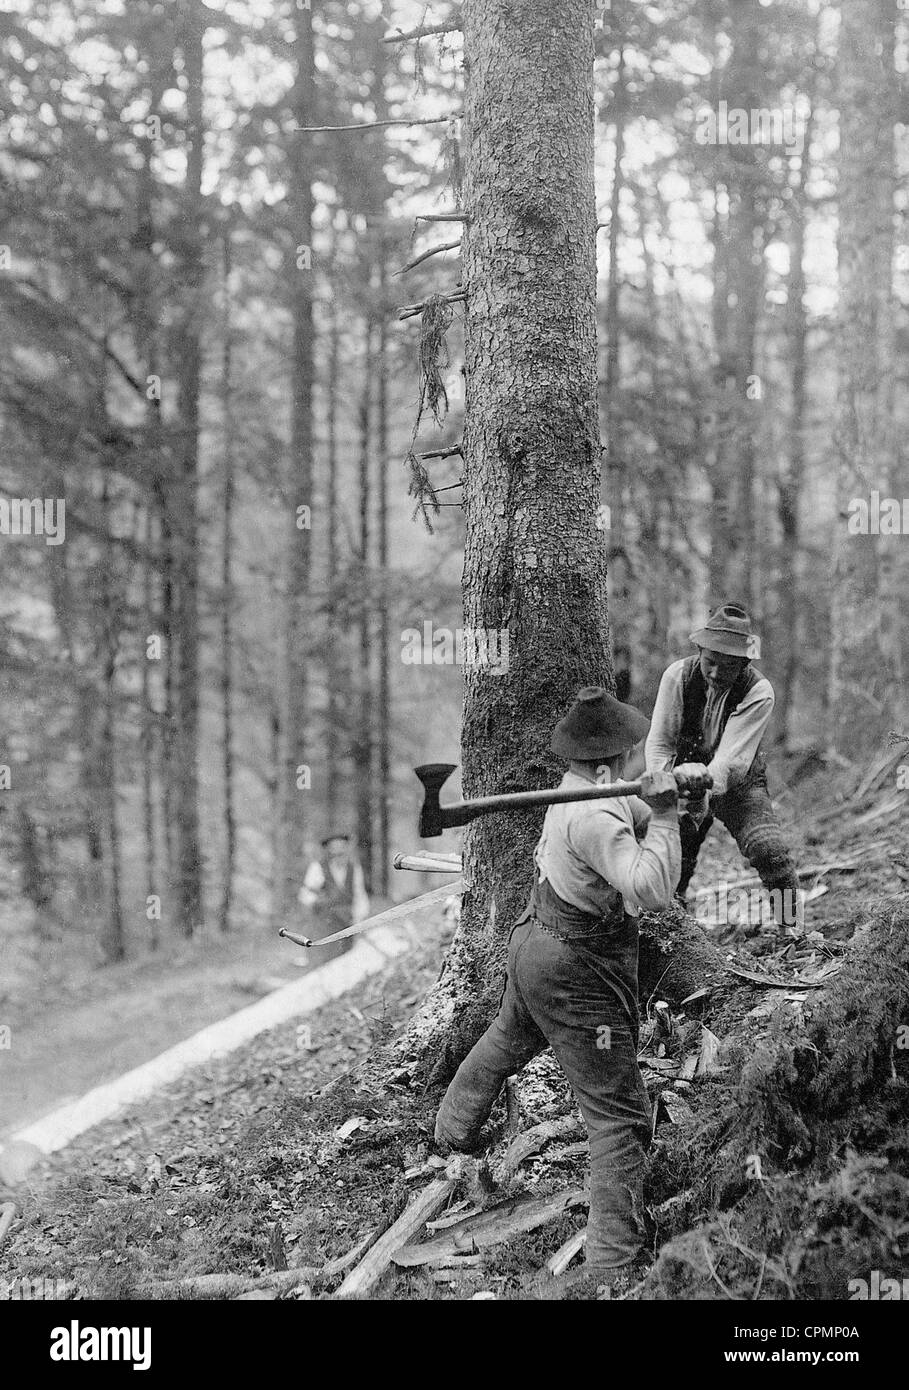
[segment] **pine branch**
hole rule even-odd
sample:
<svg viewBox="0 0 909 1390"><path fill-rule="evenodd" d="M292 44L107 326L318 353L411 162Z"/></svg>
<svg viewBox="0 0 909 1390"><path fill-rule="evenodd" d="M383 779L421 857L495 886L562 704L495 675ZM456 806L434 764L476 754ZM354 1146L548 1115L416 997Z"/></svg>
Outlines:
<svg viewBox="0 0 909 1390"><path fill-rule="evenodd" d="M395 276L401 275L417 267L431 257L439 253L459 248L461 243L457 240L450 243L441 244L429 249L408 263L400 269L394 272Z"/></svg>
<svg viewBox="0 0 909 1390"><path fill-rule="evenodd" d="M337 126L301 127L293 127L298 133L333 133L349 131L371 130L386 127L394 127L422 126L434 124L447 124L453 117L449 115L435 118L399 118ZM454 119L458 118L461 113L454 113Z"/></svg>
<svg viewBox="0 0 909 1390"><path fill-rule="evenodd" d="M436 25L420 27L408 32L401 32L385 35L381 41L385 44L401 43L436 35L443 35L451 33L462 33L462 24L449 22Z"/></svg>
<svg viewBox="0 0 909 1390"><path fill-rule="evenodd" d="M462 454L462 447L460 442L451 446L444 448L423 453L418 456L422 459L445 459L451 456Z"/></svg>

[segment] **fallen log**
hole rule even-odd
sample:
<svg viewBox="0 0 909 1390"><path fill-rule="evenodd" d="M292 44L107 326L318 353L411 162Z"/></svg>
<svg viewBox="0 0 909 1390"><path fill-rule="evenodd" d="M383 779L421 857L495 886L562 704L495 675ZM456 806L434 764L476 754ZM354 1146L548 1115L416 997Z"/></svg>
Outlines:
<svg viewBox="0 0 909 1390"><path fill-rule="evenodd" d="M459 1255L472 1254L548 1224L570 1208L587 1203L583 1190L576 1188L542 1198L517 1198L489 1209L478 1216L472 1217L449 1229L444 1235L422 1244L400 1247L393 1256L394 1263L402 1267L439 1266L440 1262Z"/></svg>
<svg viewBox="0 0 909 1390"><path fill-rule="evenodd" d="M456 1185L455 1180L447 1177L435 1180L413 1198L402 1214L376 1243L361 1262L346 1277L333 1296L339 1298L365 1294L376 1284L400 1249L421 1229L424 1224L438 1213L448 1200Z"/></svg>
<svg viewBox="0 0 909 1390"><path fill-rule="evenodd" d="M300 1266L284 1270L273 1270L257 1275L222 1272L193 1276L176 1280L154 1281L146 1286L146 1293L153 1298L194 1297L222 1300L238 1298L249 1292L270 1289L285 1290L305 1282L331 1279L345 1272L366 1253L381 1231L381 1227L369 1233L348 1252L322 1266Z"/></svg>
<svg viewBox="0 0 909 1390"><path fill-rule="evenodd" d="M510 1145L494 1172L494 1179L497 1184L502 1184L529 1157L539 1152L550 1140L571 1136L582 1131L582 1123L579 1117L570 1114L555 1119L542 1122L518 1135Z"/></svg>

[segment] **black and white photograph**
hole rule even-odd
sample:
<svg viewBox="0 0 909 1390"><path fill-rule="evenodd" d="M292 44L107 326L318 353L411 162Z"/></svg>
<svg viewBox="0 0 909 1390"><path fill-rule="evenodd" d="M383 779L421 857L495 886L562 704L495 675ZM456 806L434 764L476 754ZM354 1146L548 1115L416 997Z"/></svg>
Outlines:
<svg viewBox="0 0 909 1390"><path fill-rule="evenodd" d="M364 1329L362 1303L592 1303L606 1346L631 1332L652 1371L711 1370L742 1362L865 1368L902 1324L909 1275L909 0L5 0L0 28L0 1325L37 1368L119 1361L126 1372L169 1368L179 1328L211 1328L229 1374L231 1335L300 1367L285 1341ZM369 1374L401 1374L412 1347L388 1341ZM294 1314L232 1309L235 1301L321 1304Z"/></svg>

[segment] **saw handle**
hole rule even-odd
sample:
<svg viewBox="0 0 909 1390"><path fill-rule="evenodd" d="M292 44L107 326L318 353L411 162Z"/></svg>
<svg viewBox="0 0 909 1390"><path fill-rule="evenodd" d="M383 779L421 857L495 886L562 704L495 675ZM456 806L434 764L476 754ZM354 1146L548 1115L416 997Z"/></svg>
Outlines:
<svg viewBox="0 0 909 1390"><path fill-rule="evenodd" d="M312 939L298 935L282 927L278 933L279 937L286 938L303 947L311 947L313 943Z"/></svg>

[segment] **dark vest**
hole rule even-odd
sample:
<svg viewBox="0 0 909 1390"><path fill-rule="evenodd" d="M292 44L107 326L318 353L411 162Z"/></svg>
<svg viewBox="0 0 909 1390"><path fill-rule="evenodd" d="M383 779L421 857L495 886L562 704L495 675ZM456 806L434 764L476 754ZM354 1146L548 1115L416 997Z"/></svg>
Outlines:
<svg viewBox="0 0 909 1390"><path fill-rule="evenodd" d="M692 762L707 764L713 757L726 724L750 690L763 677L749 664L731 688L727 697L717 742L711 747L706 747L702 725L708 691L708 687L700 670L699 657L695 655L685 659L682 675L683 712L677 747L677 763ZM762 744L758 749L750 768L739 785L752 785L766 779L766 761Z"/></svg>
<svg viewBox="0 0 909 1390"><path fill-rule="evenodd" d="M334 914L339 914L348 918L344 925L350 925L350 913L352 909L354 890L354 869L352 861L347 864L343 881L339 888L336 883L327 860L322 860L321 867L324 879L323 886L319 893L319 906Z"/></svg>

